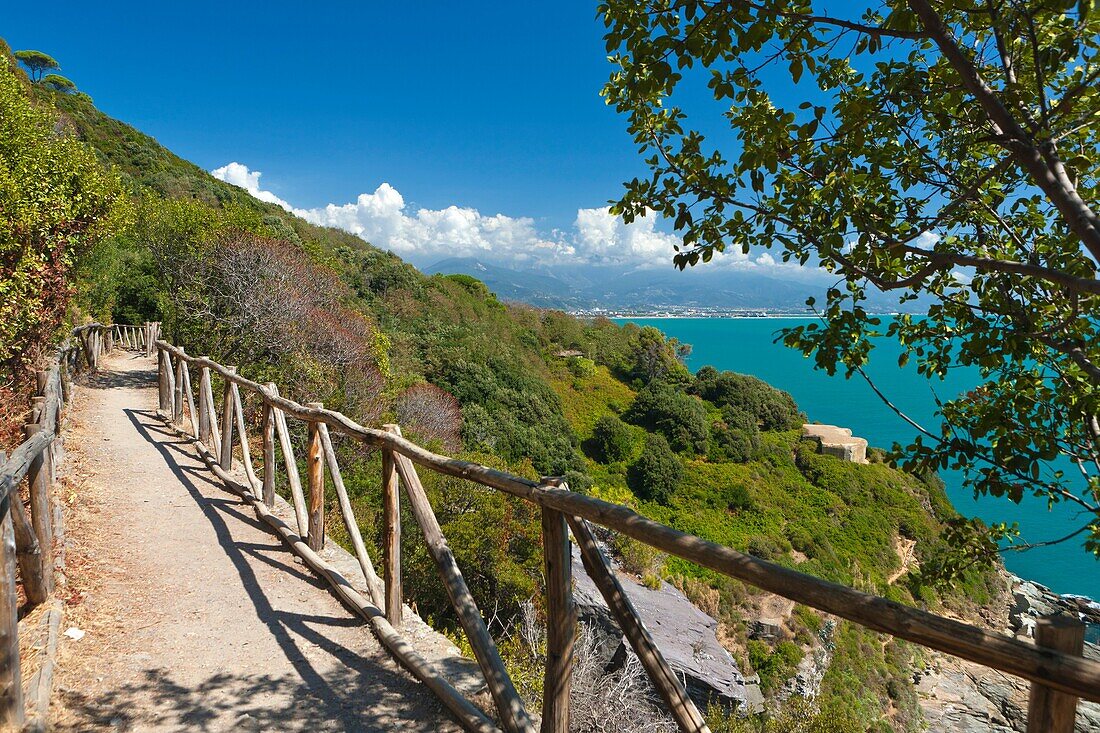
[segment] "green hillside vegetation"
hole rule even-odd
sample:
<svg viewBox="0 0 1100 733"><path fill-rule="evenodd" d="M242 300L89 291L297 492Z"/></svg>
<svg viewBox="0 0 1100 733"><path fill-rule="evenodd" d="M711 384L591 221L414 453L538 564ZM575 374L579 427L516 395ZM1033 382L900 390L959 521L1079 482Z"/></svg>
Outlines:
<svg viewBox="0 0 1100 733"><path fill-rule="evenodd" d="M918 572L899 575L898 537L916 541L918 559L931 557L939 547L942 522L954 515L939 483L903 473L881 461L859 466L819 454L798 436L803 417L790 396L752 377L704 368L693 376L682 364L687 348L655 330L500 302L479 280L466 276L426 276L398 258L344 232L314 226L217 179L159 146L153 139L97 111L89 98L29 84L13 67L0 69L3 102L33 107L27 129L63 129L80 167L94 154L97 175L124 193L126 217L95 213L106 224L63 274L73 291L69 316L120 322L162 321L167 336L187 349L235 365L249 378L276 381L285 395L344 411L367 425L399 420L407 436L437 449L527 476L563 475L573 489L632 505L647 516L770 560L918 605L981 603L993 592L989 577L970 573L943 597L922 583ZM465 482L424 472L422 477L454 553L482 607L494 611L494 631L528 694L539 695L538 650L523 647L515 630L523 603L541 604L539 517L530 505ZM745 669L760 672L766 689L775 690L820 637L827 621L810 609L797 609L783 638L772 644L750 640L745 618L761 596L741 584L621 540L614 543L623 565L651 584L666 578L719 620L722 636ZM908 648L841 622L829 638L836 649L820 701L821 709L858 711L858 728L917 730ZM340 462L371 550L377 552L381 533L380 458L356 444L336 439ZM406 520L406 588L422 615L452 632L456 622L410 515ZM65 328L58 316L22 350L26 360ZM0 175L28 176L0 157ZM259 405L247 403L248 420L259 425Z"/></svg>

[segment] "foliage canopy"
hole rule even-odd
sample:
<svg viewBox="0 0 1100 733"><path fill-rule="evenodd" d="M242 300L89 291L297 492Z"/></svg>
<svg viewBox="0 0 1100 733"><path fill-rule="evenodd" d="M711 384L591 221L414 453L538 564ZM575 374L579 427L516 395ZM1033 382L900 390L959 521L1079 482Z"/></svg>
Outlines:
<svg viewBox="0 0 1100 733"><path fill-rule="evenodd" d="M44 73L50 70L60 69L60 65L54 58L43 52L35 50L21 50L14 53L15 58L19 60L29 71L30 78L34 81L38 81L42 79Z"/></svg>
<svg viewBox="0 0 1100 733"><path fill-rule="evenodd" d="M961 468L973 490L1018 501L1028 492L1082 507L1086 549L1100 555L1100 279L1100 215L1096 207L1100 133L1100 14L1088 12L1093 3L899 0L828 8L815 2L661 0L651 3L611 0L600 5L613 69L603 95L626 118L653 175L631 181L613 209L627 220L654 212L673 221L684 242L674 257L680 268L707 261L723 250L779 249L784 261L818 264L838 278L820 309L823 321L788 330L784 341L812 356L827 372L859 373L883 332L900 340L922 374L935 378L958 366L975 369L983 384L940 406L941 423L905 449L911 467ZM931 302L925 317L900 317L886 325L862 306L870 288L895 292L902 304L923 295ZM703 85L724 111L724 123L689 109L682 90Z"/></svg>

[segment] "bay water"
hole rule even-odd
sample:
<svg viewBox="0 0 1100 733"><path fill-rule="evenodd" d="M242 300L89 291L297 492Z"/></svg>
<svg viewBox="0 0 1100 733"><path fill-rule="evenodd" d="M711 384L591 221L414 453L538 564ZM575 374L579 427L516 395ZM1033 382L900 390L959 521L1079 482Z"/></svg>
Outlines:
<svg viewBox="0 0 1100 733"><path fill-rule="evenodd" d="M917 432L884 404L861 377L829 376L797 351L773 342L779 329L808 322L798 318L630 318L636 324L653 326L693 348L686 365L693 371L705 365L752 375L790 393L811 421L851 428L854 435L866 438L871 445L888 449L896 442L908 446ZM940 423L934 416L936 398L950 399L978 384L976 373L959 370L943 381L922 378L913 366L898 368L899 344L882 337L866 370L880 390L902 411L936 434ZM941 472L951 501L960 513L990 521L1019 522L1022 540L1030 542L1049 540L1066 535L1083 521L1072 507L1058 503L1049 511L1045 501L1027 495L1019 506L1006 499L973 496L972 491L964 488L957 472ZM1047 586L1057 592L1079 594L1100 600L1100 562L1083 550L1080 537L1058 545L1003 554L1009 571Z"/></svg>

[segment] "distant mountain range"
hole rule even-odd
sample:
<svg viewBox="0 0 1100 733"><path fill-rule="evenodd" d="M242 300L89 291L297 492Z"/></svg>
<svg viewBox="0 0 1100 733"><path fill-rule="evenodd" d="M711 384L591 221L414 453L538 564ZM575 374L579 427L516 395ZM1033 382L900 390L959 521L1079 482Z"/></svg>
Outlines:
<svg viewBox="0 0 1100 733"><path fill-rule="evenodd" d="M627 267L576 265L538 266L528 270L490 264L474 258L449 258L423 269L428 274L465 274L481 279L501 300L522 302L541 307L578 311L604 310L644 312L672 309L709 311L760 310L797 313L806 311L805 300L812 296L823 303L829 281L823 277L801 279L776 277L742 269L701 265L681 272L670 266L666 269L640 269ZM896 299L875 293L870 305L885 312L898 310Z"/></svg>

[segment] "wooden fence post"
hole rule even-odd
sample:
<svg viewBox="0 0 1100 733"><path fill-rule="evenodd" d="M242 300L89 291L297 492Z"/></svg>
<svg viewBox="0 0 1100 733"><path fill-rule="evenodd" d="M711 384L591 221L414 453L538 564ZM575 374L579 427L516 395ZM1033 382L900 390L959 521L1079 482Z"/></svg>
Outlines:
<svg viewBox="0 0 1100 733"><path fill-rule="evenodd" d="M60 384L63 402L68 403L71 395L71 380L68 366L69 354L67 351L60 355L59 364L59 368Z"/></svg>
<svg viewBox="0 0 1100 733"><path fill-rule="evenodd" d="M382 449L382 480L384 521L383 552L385 600L385 611L387 620L395 627L402 626L403 602L402 573L401 566L401 535L400 496L395 459L392 451ZM402 431L397 424L385 424L382 429L400 436Z"/></svg>
<svg viewBox="0 0 1100 733"><path fill-rule="evenodd" d="M285 413L276 407L274 416L277 435L287 471L288 483L294 508L296 524L299 536L304 538L308 536L308 512L290 436ZM273 383L269 385L274 395L279 396L277 387Z"/></svg>
<svg viewBox="0 0 1100 733"><path fill-rule="evenodd" d="M4 579L0 594L0 729L17 731L22 728L24 720L24 707L21 678L18 632L18 599L16 587L16 555L15 538L11 511L13 503L8 496L0 504L0 571ZM0 467L6 462L6 454L0 451Z"/></svg>
<svg viewBox="0 0 1100 733"><path fill-rule="evenodd" d="M326 423L317 422L318 430L330 479L344 524L365 580L371 600L378 608L383 608L385 596L382 581L378 576L366 548L339 466L335 450Z"/></svg>
<svg viewBox="0 0 1100 733"><path fill-rule="evenodd" d="M258 497L261 490L260 481L253 468L245 418L245 412L237 383L230 383L229 388L233 398L235 423L238 441L241 447L242 459L242 464L245 470L248 483L254 494Z"/></svg>
<svg viewBox="0 0 1100 733"><path fill-rule="evenodd" d="M36 606L44 602L48 596L44 576L47 571L46 562L31 523L22 502L18 491L12 491L9 496L11 506L8 515L12 519L15 538L16 556L27 601L32 605Z"/></svg>
<svg viewBox="0 0 1100 733"><path fill-rule="evenodd" d="M275 419L273 406L265 398L263 408L263 472L262 499L265 505L269 508L273 507L275 495ZM269 382L266 386L270 389L274 384Z"/></svg>
<svg viewBox="0 0 1100 733"><path fill-rule="evenodd" d="M307 458L307 472L309 493L308 518L308 534L307 543L310 549L318 551L323 548L325 539L324 532L324 464L323 445L317 421L309 421L308 426L309 440ZM309 402L306 407L318 409L324 408L322 402Z"/></svg>
<svg viewBox="0 0 1100 733"><path fill-rule="evenodd" d="M395 458L400 479L405 488L411 511L423 533L428 551L435 562L453 608L466 635L493 699L504 730L508 733L533 733L535 728L505 666L495 643L488 632L485 622L446 540L413 464L406 456L397 454Z"/></svg>
<svg viewBox="0 0 1100 733"><path fill-rule="evenodd" d="M203 366L200 371L199 398L198 410L199 414L199 442L206 446L214 456L218 456L220 447L220 433L215 432L215 413L213 407L212 387L209 367Z"/></svg>
<svg viewBox="0 0 1100 733"><path fill-rule="evenodd" d="M221 445L219 455L219 464L222 469L227 471L231 470L234 426L234 403L230 381L225 378L223 386L223 404L221 430ZM236 367L226 367L227 371L236 374Z"/></svg>
<svg viewBox="0 0 1100 733"><path fill-rule="evenodd" d="M156 350L155 343L156 334L155 323L151 322L145 322L145 352L147 357L151 357Z"/></svg>
<svg viewBox="0 0 1100 733"><path fill-rule="evenodd" d="M158 381L159 411L166 415L170 415L170 395L168 387L168 376L167 378L169 358L166 351L158 350L157 354L158 364Z"/></svg>
<svg viewBox="0 0 1100 733"><path fill-rule="evenodd" d="M177 357L177 360L174 380L172 422L175 425L182 425L184 408L184 381L185 383L184 371L186 367L186 361L181 357ZM181 354L184 353L184 348L180 347Z"/></svg>
<svg viewBox="0 0 1100 733"><path fill-rule="evenodd" d="M192 428L191 433L197 440L200 434L199 417L194 400L190 375L190 368L188 362L181 359L182 369L181 375L182 379L180 380L183 386L183 392Z"/></svg>
<svg viewBox="0 0 1100 733"><path fill-rule="evenodd" d="M32 460L27 474L30 491L30 500L31 520L41 553L42 581L43 590L47 595L52 592L54 587L53 568L53 536L49 470L47 465L48 453L44 450ZM42 430L42 425L34 424L25 426L25 438L29 439Z"/></svg>
<svg viewBox="0 0 1100 733"><path fill-rule="evenodd" d="M576 638L577 612L573 599L571 546L565 516L560 512L542 506L541 513L544 562L546 579L547 613L546 637L547 643L542 712L542 733L568 733L570 726L570 697L574 647Z"/></svg>
<svg viewBox="0 0 1100 733"><path fill-rule="evenodd" d="M1027 733L1074 733L1078 698L1033 682L1030 689L1027 725ZM1053 616L1037 620L1035 628L1035 643L1040 647L1080 656L1083 651L1085 623L1067 616Z"/></svg>

